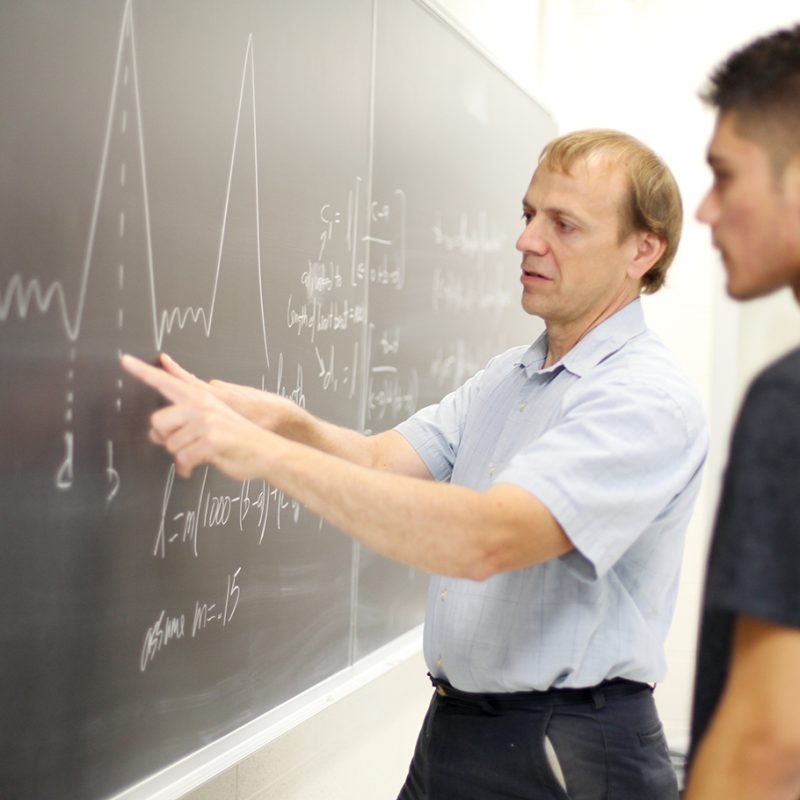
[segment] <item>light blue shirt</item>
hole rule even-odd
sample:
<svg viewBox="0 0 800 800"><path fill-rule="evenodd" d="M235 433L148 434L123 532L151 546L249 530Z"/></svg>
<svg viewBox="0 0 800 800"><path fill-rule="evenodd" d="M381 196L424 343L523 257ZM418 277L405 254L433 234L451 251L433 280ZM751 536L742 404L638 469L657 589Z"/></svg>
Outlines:
<svg viewBox="0 0 800 800"><path fill-rule="evenodd" d="M550 510L576 548L563 557L480 581L431 575L423 647L430 672L469 692L504 692L590 686L616 676L649 683L662 680L666 670L663 646L675 605L685 532L697 492L708 443L706 423L698 397L657 336L647 329L638 298L589 332L557 364L543 369L547 348L546 332L530 347L514 348L492 359L485 368L436 405L422 409L396 428L419 454L435 478L483 491L494 484L514 484L533 494Z"/></svg>

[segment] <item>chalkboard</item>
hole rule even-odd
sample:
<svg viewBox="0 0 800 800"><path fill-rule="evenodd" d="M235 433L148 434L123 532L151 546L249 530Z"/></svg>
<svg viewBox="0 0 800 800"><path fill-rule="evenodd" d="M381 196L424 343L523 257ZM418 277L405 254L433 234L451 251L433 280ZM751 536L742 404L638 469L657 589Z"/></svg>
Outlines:
<svg viewBox="0 0 800 800"><path fill-rule="evenodd" d="M117 361L121 350L149 358L164 349L196 373L275 390L334 422L365 431L381 431L452 389L500 349L533 339L541 327L520 310L515 246L521 200L541 146L555 132L548 116L433 9L414 0L267 1L261 0L15 0L0 5L0 457L2 531L0 647L0 798L99 798L114 795L354 665L421 623L426 576L368 553L265 483L238 483L205 468L186 481L177 478L166 456L146 441L147 418L159 401L123 375Z"/></svg>

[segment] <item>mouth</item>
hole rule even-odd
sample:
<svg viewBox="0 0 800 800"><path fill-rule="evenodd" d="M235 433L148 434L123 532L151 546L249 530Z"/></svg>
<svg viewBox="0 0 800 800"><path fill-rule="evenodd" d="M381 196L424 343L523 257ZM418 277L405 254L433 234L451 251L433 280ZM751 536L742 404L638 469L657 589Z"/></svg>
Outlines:
<svg viewBox="0 0 800 800"><path fill-rule="evenodd" d="M540 271L534 268L527 267L523 265L522 268L522 273L520 279L523 283L531 282L548 281L546 282L552 281L552 278Z"/></svg>
<svg viewBox="0 0 800 800"><path fill-rule="evenodd" d="M727 252L725 248L716 240L712 240L712 245L717 251L723 263L727 265Z"/></svg>

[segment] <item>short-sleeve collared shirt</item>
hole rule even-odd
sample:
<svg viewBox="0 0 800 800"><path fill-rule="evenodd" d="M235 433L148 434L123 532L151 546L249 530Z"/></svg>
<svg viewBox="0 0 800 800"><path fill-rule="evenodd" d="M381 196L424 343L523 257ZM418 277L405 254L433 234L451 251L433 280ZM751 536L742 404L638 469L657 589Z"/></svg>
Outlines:
<svg viewBox="0 0 800 800"><path fill-rule="evenodd" d="M494 484L511 484L527 490L549 509L576 548L568 554L534 566L478 581L433 575L430 579L424 637L425 658L431 672L465 691L504 692L590 686L612 677L651 682L663 679L666 669L663 645L674 608L685 532L697 492L708 443L705 419L696 394L657 336L646 328L639 299L634 301L593 329L557 363L544 369L547 346L546 332L530 347L514 348L492 359L485 368L438 404L424 408L396 428L421 456L434 478L482 491Z"/></svg>

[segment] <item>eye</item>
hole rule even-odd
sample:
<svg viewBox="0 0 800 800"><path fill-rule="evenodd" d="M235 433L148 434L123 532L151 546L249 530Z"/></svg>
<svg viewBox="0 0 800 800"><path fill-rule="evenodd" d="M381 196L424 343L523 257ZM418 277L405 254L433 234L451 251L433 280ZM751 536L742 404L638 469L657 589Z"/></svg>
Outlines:
<svg viewBox="0 0 800 800"><path fill-rule="evenodd" d="M714 185L718 187L723 187L729 183L731 178L730 173L718 172L714 174Z"/></svg>
<svg viewBox="0 0 800 800"><path fill-rule="evenodd" d="M524 222L526 226L531 222L535 215L535 212L527 210L524 210L521 216L521 218Z"/></svg>
<svg viewBox="0 0 800 800"><path fill-rule="evenodd" d="M715 187L720 188L724 187L731 182L733 175L729 170L718 167L713 169L712 170L713 182Z"/></svg>
<svg viewBox="0 0 800 800"><path fill-rule="evenodd" d="M573 231L576 228L568 222L562 219L555 219L555 225L558 230L563 233L568 233Z"/></svg>

